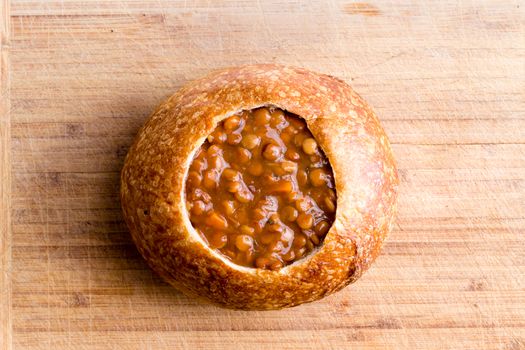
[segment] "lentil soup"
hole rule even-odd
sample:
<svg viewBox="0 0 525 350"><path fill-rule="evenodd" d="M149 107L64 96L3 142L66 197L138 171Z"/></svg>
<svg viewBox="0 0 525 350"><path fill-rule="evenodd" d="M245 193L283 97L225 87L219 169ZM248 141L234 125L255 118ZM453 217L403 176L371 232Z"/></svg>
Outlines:
<svg viewBox="0 0 525 350"><path fill-rule="evenodd" d="M196 154L188 172L186 183L186 199L191 223L212 249L217 249L237 265L276 270L305 256L320 244L333 223L336 209L336 195L332 171L329 162L306 125L305 120L275 107L263 107L253 110L243 111L224 120L208 137Z"/></svg>

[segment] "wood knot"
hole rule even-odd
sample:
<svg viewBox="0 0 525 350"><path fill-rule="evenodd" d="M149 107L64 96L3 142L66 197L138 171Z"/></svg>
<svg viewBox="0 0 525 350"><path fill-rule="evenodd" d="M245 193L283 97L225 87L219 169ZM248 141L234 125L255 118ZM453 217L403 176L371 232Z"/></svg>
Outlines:
<svg viewBox="0 0 525 350"><path fill-rule="evenodd" d="M68 305L72 307L88 307L90 303L88 297L82 293L78 292L74 292L70 299L68 301Z"/></svg>
<svg viewBox="0 0 525 350"><path fill-rule="evenodd" d="M468 291L481 291L486 290L486 282L483 280L481 280L471 279L466 289Z"/></svg>
<svg viewBox="0 0 525 350"><path fill-rule="evenodd" d="M66 124L66 128L65 132L66 136L70 137L74 137L83 135L84 133L84 126L81 124L75 124L69 123L71 124Z"/></svg>
<svg viewBox="0 0 525 350"><path fill-rule="evenodd" d="M48 184L51 186L60 186L62 183L62 177L60 173L56 172L50 172L48 173L47 174Z"/></svg>
<svg viewBox="0 0 525 350"><path fill-rule="evenodd" d="M124 145L119 145L116 151L116 154L118 159L123 159L126 155L128 151L128 147Z"/></svg>
<svg viewBox="0 0 525 350"><path fill-rule="evenodd" d="M345 332L345 337L347 341L364 341L367 339L362 331L357 331L353 330L349 332Z"/></svg>
<svg viewBox="0 0 525 350"><path fill-rule="evenodd" d="M399 329L403 328L401 323L398 319L391 317L383 317L385 318L380 318L375 322L375 326L376 328L385 329Z"/></svg>

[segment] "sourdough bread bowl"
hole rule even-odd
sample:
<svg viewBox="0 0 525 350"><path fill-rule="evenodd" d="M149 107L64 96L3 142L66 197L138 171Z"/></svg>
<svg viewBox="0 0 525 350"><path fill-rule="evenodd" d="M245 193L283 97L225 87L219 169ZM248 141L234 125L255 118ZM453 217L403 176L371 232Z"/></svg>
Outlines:
<svg viewBox="0 0 525 350"><path fill-rule="evenodd" d="M187 84L156 109L139 132L126 158L121 175L121 201L125 219L138 250L153 270L182 292L227 308L254 310L285 308L313 301L339 290L360 277L378 255L383 242L393 223L396 205L398 177L389 142L375 114L365 101L340 79L299 68L270 64L260 64L224 69ZM245 166L242 154L250 154ZM253 167L264 170L251 173Z"/></svg>

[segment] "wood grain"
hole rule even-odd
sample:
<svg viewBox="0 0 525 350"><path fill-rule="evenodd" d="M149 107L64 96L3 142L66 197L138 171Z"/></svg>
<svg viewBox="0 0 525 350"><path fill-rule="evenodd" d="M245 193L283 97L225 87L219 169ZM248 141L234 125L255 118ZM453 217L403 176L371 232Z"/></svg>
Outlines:
<svg viewBox="0 0 525 350"><path fill-rule="evenodd" d="M10 130L10 102L9 93L10 79L9 48L10 42L9 25L10 21L9 4L7 1L1 1L0 4L0 349L6 350L11 348L12 341L11 306L11 221L10 209L11 199L10 195L11 191L10 139L11 140Z"/></svg>
<svg viewBox="0 0 525 350"><path fill-rule="evenodd" d="M1 215L0 250L2 261L0 315L2 348L29 349L151 349L174 348L203 349L350 349L525 349L525 36L525 4L518 1L316 2L262 1L146 1L16 0L11 3L10 28L5 20L2 38L2 108L0 128ZM374 107L392 141L402 180L398 222L376 264L359 282L319 302L279 312L236 312L203 305L172 290L147 268L132 244L122 219L118 198L118 180L123 158L136 132L152 109L181 85L216 68L254 62L275 62L302 66L344 78ZM6 94L10 74L11 96Z"/></svg>

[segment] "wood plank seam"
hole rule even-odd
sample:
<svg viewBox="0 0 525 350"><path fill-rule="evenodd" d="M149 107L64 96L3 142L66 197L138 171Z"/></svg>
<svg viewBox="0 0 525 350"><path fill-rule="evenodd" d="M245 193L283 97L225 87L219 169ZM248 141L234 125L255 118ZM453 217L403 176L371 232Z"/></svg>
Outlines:
<svg viewBox="0 0 525 350"><path fill-rule="evenodd" d="M0 110L0 227L0 342L0 349L4 350L8 350L12 348L11 295L11 250L10 195L11 186L10 171L10 111L9 90L10 84L9 77L10 73L9 66L9 28L10 24L9 11L9 0L2 0L0 7Z"/></svg>

